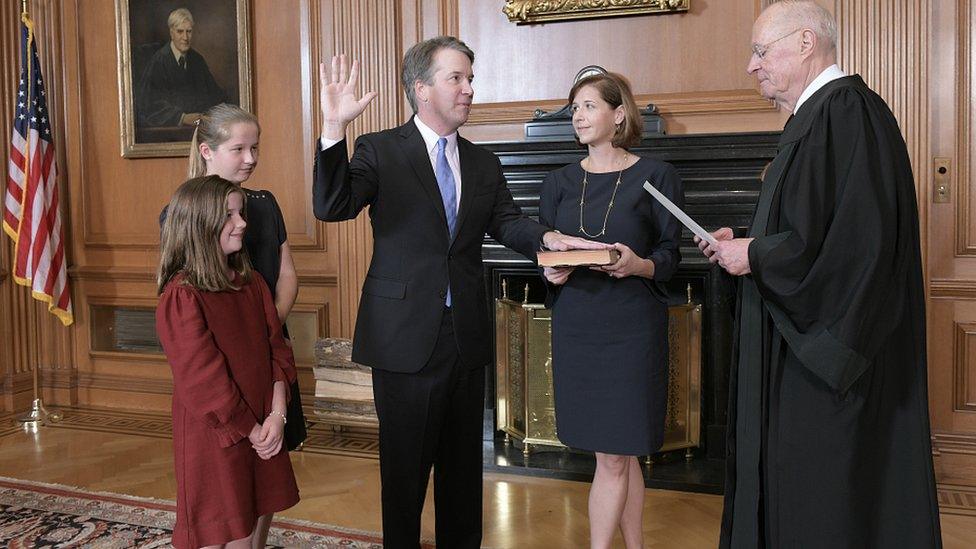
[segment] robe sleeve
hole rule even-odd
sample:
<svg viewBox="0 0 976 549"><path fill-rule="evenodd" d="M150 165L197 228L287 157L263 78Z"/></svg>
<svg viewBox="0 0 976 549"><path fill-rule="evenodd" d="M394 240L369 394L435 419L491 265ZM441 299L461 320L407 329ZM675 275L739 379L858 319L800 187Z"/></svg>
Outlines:
<svg viewBox="0 0 976 549"><path fill-rule="evenodd" d="M259 289L268 331L269 343L271 351L271 360L273 381L281 381L285 383L287 400L291 400L290 387L297 377L297 373L293 351L287 344L284 338L282 326L269 289L263 278L256 272L251 274L256 278L254 282Z"/></svg>
<svg viewBox="0 0 976 549"><path fill-rule="evenodd" d="M918 261L916 209L912 176L906 148L893 117L882 100L862 91L842 90L826 101L807 135L799 141L793 161L780 185L779 214L774 233L756 238L748 248L752 276L777 328L801 363L837 392L845 393L869 366L886 338L895 329L907 298L901 288L911 261Z"/></svg>
<svg viewBox="0 0 976 549"><path fill-rule="evenodd" d="M221 447L228 447L247 437L258 420L244 401L238 387L228 373L228 366L208 327L195 289L175 281L169 284L160 299L156 313L156 330L173 373L174 395L187 410L214 431Z"/></svg>

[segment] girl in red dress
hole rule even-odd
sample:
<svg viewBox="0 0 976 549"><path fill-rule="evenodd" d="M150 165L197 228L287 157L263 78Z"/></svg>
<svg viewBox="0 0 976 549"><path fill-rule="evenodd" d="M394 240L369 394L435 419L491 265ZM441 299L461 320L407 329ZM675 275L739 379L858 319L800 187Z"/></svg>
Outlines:
<svg viewBox="0 0 976 549"><path fill-rule="evenodd" d="M264 543L273 513L286 509L298 502L298 490L288 454L282 447L289 384L296 379L294 357L282 334L281 324L267 284L252 268L243 244L246 197L238 186L216 175L191 179L178 188L168 207L168 219L163 229L158 284L160 299L156 314L157 332L173 372L173 436L177 489L177 518L172 541L177 549L207 547L247 548Z"/></svg>

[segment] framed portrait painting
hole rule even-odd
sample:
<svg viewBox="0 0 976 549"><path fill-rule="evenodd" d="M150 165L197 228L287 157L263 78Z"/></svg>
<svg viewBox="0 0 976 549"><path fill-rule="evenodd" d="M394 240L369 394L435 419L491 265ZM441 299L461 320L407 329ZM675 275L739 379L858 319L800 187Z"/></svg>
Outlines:
<svg viewBox="0 0 976 549"><path fill-rule="evenodd" d="M123 158L187 156L196 121L205 110L225 101L251 111L251 87L249 9L248 0L116 0L116 19L120 105L121 151Z"/></svg>

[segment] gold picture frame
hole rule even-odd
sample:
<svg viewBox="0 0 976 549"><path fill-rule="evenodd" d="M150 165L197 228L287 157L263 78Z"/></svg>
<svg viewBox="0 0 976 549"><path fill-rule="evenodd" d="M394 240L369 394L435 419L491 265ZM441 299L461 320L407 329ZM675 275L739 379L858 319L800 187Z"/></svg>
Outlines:
<svg viewBox="0 0 976 549"><path fill-rule="evenodd" d="M252 110L249 0L116 0L116 17L121 155L127 158L187 156L194 127L192 123L198 113L219 102L235 103L248 111ZM172 44L169 20L187 22L182 13L174 15L178 8L186 8L191 14L189 49L178 62L180 48Z"/></svg>
<svg viewBox="0 0 976 549"><path fill-rule="evenodd" d="M686 12L690 9L690 0L507 0L503 11L510 21L519 24L524 24L621 16Z"/></svg>

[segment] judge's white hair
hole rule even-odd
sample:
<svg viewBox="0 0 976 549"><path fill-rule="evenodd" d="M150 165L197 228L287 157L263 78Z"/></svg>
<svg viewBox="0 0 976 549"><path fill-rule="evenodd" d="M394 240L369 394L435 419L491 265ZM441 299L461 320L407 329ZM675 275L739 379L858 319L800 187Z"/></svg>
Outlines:
<svg viewBox="0 0 976 549"><path fill-rule="evenodd" d="M838 35L836 20L829 11L814 1L808 0L780 0L770 5L766 10L775 10L773 20L777 26L797 28L808 28L814 32L830 52L836 50Z"/></svg>
<svg viewBox="0 0 976 549"><path fill-rule="evenodd" d="M168 25L171 29L185 22L189 22L192 26L194 23L193 16L189 10L185 8L178 8L171 12L168 17Z"/></svg>

